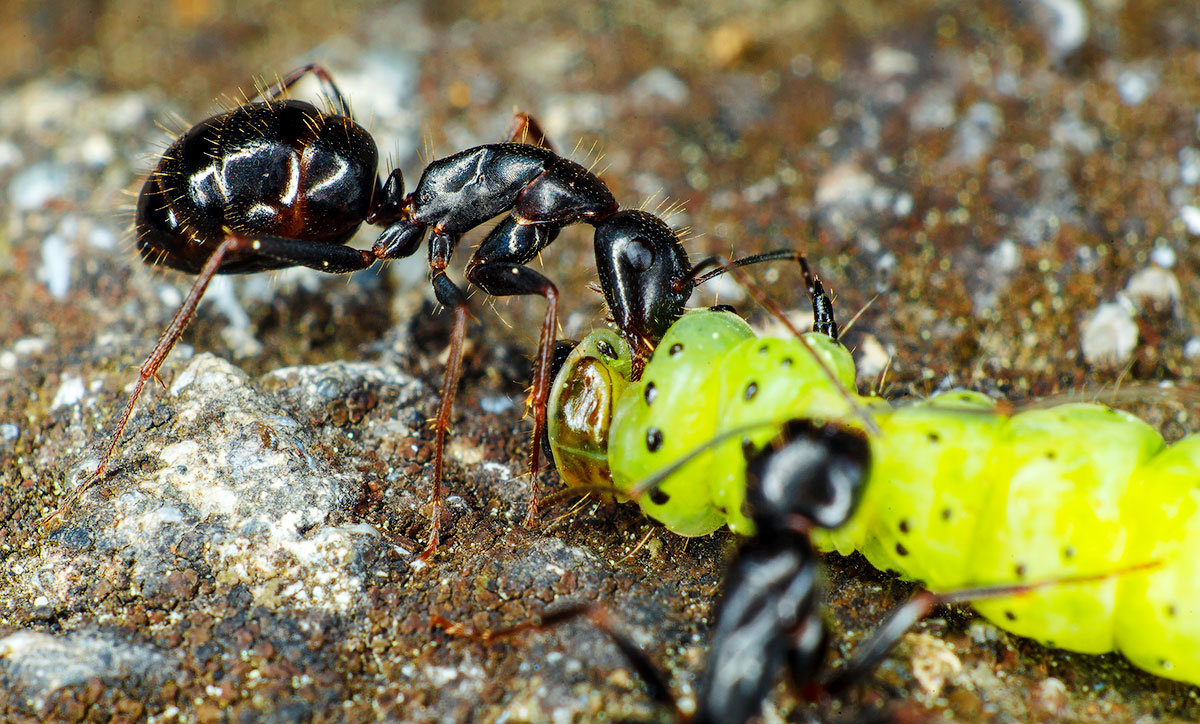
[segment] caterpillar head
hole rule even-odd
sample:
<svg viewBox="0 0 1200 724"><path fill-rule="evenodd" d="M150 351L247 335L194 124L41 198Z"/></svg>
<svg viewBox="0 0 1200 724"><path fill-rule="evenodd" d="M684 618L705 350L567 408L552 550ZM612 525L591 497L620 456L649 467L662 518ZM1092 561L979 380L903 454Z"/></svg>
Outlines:
<svg viewBox="0 0 1200 724"><path fill-rule="evenodd" d="M752 457L747 464L747 497L753 520L760 531L786 529L792 516L797 516L821 528L830 529L839 527L849 519L859 503L868 474L870 455L868 440L862 432L841 426L817 423L806 418L787 422L774 443Z"/></svg>
<svg viewBox="0 0 1200 724"><path fill-rule="evenodd" d="M609 432L614 405L628 384L632 360L630 348L618 333L610 329L597 329L587 336L557 364L558 369L548 402L548 443L561 476L568 485L612 487L612 479L607 458Z"/></svg>
<svg viewBox="0 0 1200 724"><path fill-rule="evenodd" d="M597 226L594 241L597 269L603 293L614 322L634 347L651 347L681 315L694 285L689 275L691 268L686 254L673 230L658 217L640 210L628 210L613 214Z"/></svg>

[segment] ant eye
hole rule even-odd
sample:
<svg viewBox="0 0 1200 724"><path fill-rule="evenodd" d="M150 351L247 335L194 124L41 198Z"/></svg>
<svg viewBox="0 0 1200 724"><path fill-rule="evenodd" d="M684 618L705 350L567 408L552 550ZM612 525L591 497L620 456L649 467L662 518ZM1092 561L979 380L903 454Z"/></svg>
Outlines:
<svg viewBox="0 0 1200 724"><path fill-rule="evenodd" d="M636 272L645 272L654 264L654 250L647 241L639 237L635 237L628 242L622 250L622 256L631 269Z"/></svg>

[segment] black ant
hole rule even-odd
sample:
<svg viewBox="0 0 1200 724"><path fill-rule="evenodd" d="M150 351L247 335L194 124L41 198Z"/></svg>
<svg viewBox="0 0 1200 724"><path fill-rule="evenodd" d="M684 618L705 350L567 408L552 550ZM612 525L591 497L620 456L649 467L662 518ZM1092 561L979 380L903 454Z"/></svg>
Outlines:
<svg viewBox="0 0 1200 724"><path fill-rule="evenodd" d="M671 693L660 671L631 639L616 628L606 610L598 605L572 605L549 613L536 623L519 624L508 629L474 632L435 615L431 621L453 635L491 642L533 630L543 630L580 617L588 618L609 635L646 684L653 702L674 710L680 722L741 724L755 719L780 673L786 670L808 700L821 700L841 693L869 673L907 629L935 605L959 599L922 593L896 611L868 642L860 646L849 663L832 676L827 673L830 634L821 616L817 558L807 532L813 527L838 528L849 519L860 500L870 461L870 447L865 433L851 428L796 419L784 425L779 437L747 462L747 502L758 532L742 545L725 576L724 595L716 611L706 668L698 684L694 711L685 713ZM679 467L678 463L638 487L650 488Z"/></svg>
<svg viewBox="0 0 1200 724"><path fill-rule="evenodd" d="M553 152L535 120L518 113L508 142L478 146L430 163L412 192L405 196L402 171L394 169L381 187L377 173L378 153L372 136L353 120L346 100L324 67L309 64L291 72L244 105L201 121L171 144L141 189L134 223L142 261L197 275L192 288L145 362L96 469L47 520L56 516L105 475L145 383L152 380L192 317L211 279L218 274L250 273L299 266L337 274L362 270L377 262L415 254L427 229L432 229L428 250L434 296L456 315L436 419L431 532L423 557L433 553L439 541L444 445L460 373L468 309L466 295L445 273L450 257L464 233L505 212L509 212L474 251L466 267L466 280L493 296L540 295L547 299L530 399L535 428L530 453L531 490L528 522L537 516L537 481L555 341L558 291L551 281L526 265L568 225L582 221L595 226L595 251L601 284L614 321L636 351L635 365L640 369L656 340L677 317L695 285L725 271L723 266L700 277L707 263L691 267L676 235L662 219L642 210L620 210L611 192L595 173ZM332 108L327 113L304 101L281 98L291 86L308 74L316 75ZM370 251L345 246L363 222L386 227ZM742 265L775 257L762 255L735 262Z"/></svg>
<svg viewBox="0 0 1200 724"><path fill-rule="evenodd" d="M637 501L712 447L766 427L779 427L779 432L763 449L747 451L745 508L756 532L741 545L725 574L722 597L716 609L706 667L697 685L695 708L685 712L670 692L663 675L636 643L618 629L608 611L600 604L575 604L549 611L540 620L495 630L472 631L435 614L430 621L453 635L489 643L530 631L546 630L583 616L610 636L643 681L654 703L673 710L679 722L743 724L758 719L766 696L785 670L804 700L821 703L843 694L867 678L908 629L937 606L1026 594L1045 587L1092 582L1158 566L1158 561L1135 564L1121 570L1017 584L988 585L937 594L922 590L894 610L837 671L829 669L830 633L822 617L818 557L809 535L813 529L834 530L848 524L861 502L871 467L870 417L864 410L862 418L850 424L824 423L802 418L739 426L720 433L624 492L600 486L596 489ZM759 258L791 258L799 262L814 311L813 330L836 338L838 331L832 301L800 252L766 253ZM756 285L747 284L747 289L775 315L787 320ZM858 717L856 721L895 722L893 713L884 711ZM745 263L705 260L729 271ZM571 344L563 341L558 351L559 363Z"/></svg>
<svg viewBox="0 0 1200 724"><path fill-rule="evenodd" d="M941 593L920 591L890 614L838 670L830 670L830 632L822 617L818 557L808 534L813 528L836 529L849 522L861 501L871 462L869 438L861 429L795 418L783 424L778 437L746 460L747 507L757 531L740 547L725 575L722 598L717 606L706 665L697 685L695 707L685 710L673 696L660 670L631 638L618 629L608 611L599 604L573 604L548 612L537 622L527 622L503 629L474 631L435 614L430 622L452 635L489 643L531 631L542 631L583 616L608 634L645 683L652 701L674 711L677 721L698 724L745 724L758 718L768 694L784 671L804 700L824 704L865 680L906 632L936 607L996 597L1022 595L1048 586L1087 583L1159 565L1142 563L1122 570L1029 583L992 585ZM730 438L746 434L756 426L744 426L718 436L635 487L634 497L650 490L703 451ZM855 721L896 722L895 712L880 711L857 715Z"/></svg>
<svg viewBox="0 0 1200 724"><path fill-rule="evenodd" d="M353 121L346 100L323 67L308 64L289 73L250 102L202 121L173 142L141 188L135 215L136 244L143 262L191 273L197 277L176 314L141 367L138 378L95 471L45 520L50 521L104 476L146 382L158 378L159 368L189 323L210 281L217 274L237 274L303 266L331 273L346 273L366 268L382 256L344 246L364 221L391 220L380 212L388 204L377 179L378 152L370 133ZM279 97L308 73L316 76L335 112L324 112L307 102Z"/></svg>

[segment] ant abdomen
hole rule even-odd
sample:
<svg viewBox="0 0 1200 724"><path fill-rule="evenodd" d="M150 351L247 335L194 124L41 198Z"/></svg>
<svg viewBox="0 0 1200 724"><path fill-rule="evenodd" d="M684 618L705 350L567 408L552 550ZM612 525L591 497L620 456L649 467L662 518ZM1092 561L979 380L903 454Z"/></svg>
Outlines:
<svg viewBox="0 0 1200 724"><path fill-rule="evenodd" d="M289 100L245 105L196 125L172 144L142 188L137 207L136 226L138 248L144 262L198 274L216 246L230 233L251 239L271 238L299 243L345 244L354 235L378 193L376 145L366 130L345 116L326 114L304 101ZM249 247L229 250L216 272L220 274L247 273L293 266L294 262Z"/></svg>

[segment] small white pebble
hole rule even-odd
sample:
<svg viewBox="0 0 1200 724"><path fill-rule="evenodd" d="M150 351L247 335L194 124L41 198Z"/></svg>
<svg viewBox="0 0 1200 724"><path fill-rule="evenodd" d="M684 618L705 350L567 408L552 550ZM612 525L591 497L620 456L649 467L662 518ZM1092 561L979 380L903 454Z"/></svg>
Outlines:
<svg viewBox="0 0 1200 724"><path fill-rule="evenodd" d="M82 378L74 375L64 375L51 404L51 409L56 409L65 406L74 404L83 398L86 393L86 389Z"/></svg>
<svg viewBox="0 0 1200 724"><path fill-rule="evenodd" d="M1180 213L1180 218L1189 232L1193 235L1200 236L1200 208L1192 205L1188 205L1181 208Z"/></svg>
<svg viewBox="0 0 1200 724"><path fill-rule="evenodd" d="M1138 330L1129 310L1125 305L1113 302L1100 305L1083 323L1081 331L1081 345L1085 361L1093 365L1115 367L1125 364L1130 358L1137 342Z"/></svg>
<svg viewBox="0 0 1200 724"><path fill-rule="evenodd" d="M52 234L44 238L42 245L42 263L37 272L37 278L45 284L47 288L54 297L60 299L65 297L70 288L71 265L73 258L73 251L69 242L62 236L58 234Z"/></svg>
<svg viewBox="0 0 1200 724"><path fill-rule="evenodd" d="M1089 35L1089 21L1086 6L1078 0L1038 0L1034 19L1040 28L1053 55L1059 59L1065 58L1083 45Z"/></svg>
<svg viewBox="0 0 1200 724"><path fill-rule="evenodd" d="M89 135L79 146L77 152L81 161L88 165L96 167L102 167L110 164L115 156L115 150L111 141L106 134L96 132Z"/></svg>
<svg viewBox="0 0 1200 724"><path fill-rule="evenodd" d="M990 643L996 641L1001 637L999 631L993 624L981 619L972 622L968 628L968 635L973 644L980 645Z"/></svg>
<svg viewBox="0 0 1200 724"><path fill-rule="evenodd" d="M52 162L40 162L31 165L16 174L9 183L8 191L9 199L15 209L19 211L29 211L44 207L53 201L63 198L63 191L72 185L66 167Z"/></svg>
<svg viewBox="0 0 1200 724"><path fill-rule="evenodd" d="M1131 277L1124 290L1125 295L1140 309L1148 307L1158 310L1169 310L1175 307L1182 295L1181 286L1174 273L1160 266L1152 265L1138 271Z"/></svg>
<svg viewBox="0 0 1200 724"><path fill-rule="evenodd" d="M871 72L877 76L886 77L896 75L913 75L919 70L918 58L910 52L889 46L877 48L871 55L870 60Z"/></svg>
<svg viewBox="0 0 1200 724"><path fill-rule="evenodd" d="M1065 707L1067 703L1067 687L1061 680L1049 676L1037 685L1032 698L1036 708L1049 714L1058 715Z"/></svg>
<svg viewBox="0 0 1200 724"><path fill-rule="evenodd" d="M1127 69L1120 72L1116 79L1116 86L1123 103L1128 106L1137 106L1146 101L1153 92L1157 89L1159 80L1157 71L1149 67L1135 69Z"/></svg>
<svg viewBox="0 0 1200 724"><path fill-rule="evenodd" d="M166 308L176 308L183 302L183 294L175 287L169 284L161 284L157 290L159 300ZM218 277L218 280L223 279L223 277Z"/></svg>
<svg viewBox="0 0 1200 724"><path fill-rule="evenodd" d="M1173 248L1166 246L1157 246L1150 252L1150 261L1155 264L1165 269L1170 269L1175 266L1177 259L1176 254Z"/></svg>
<svg viewBox="0 0 1200 724"><path fill-rule="evenodd" d="M876 186L875 178L855 163L849 162L832 167L821 176L817 183L814 200L818 207L825 207L843 204L860 204L864 198L868 197Z"/></svg>
<svg viewBox="0 0 1200 724"><path fill-rule="evenodd" d="M920 633L910 633L905 636L905 640L912 648L913 652L911 660L913 675L927 695L936 696L941 693L948 681L960 675L963 669L962 662L946 642L928 634Z"/></svg>
<svg viewBox="0 0 1200 724"><path fill-rule="evenodd" d="M667 69L662 67L655 67L645 72L632 83L630 89L635 100L641 103L654 99L662 100L673 105L680 105L686 102L689 96L689 89L687 84Z"/></svg>
<svg viewBox="0 0 1200 724"><path fill-rule="evenodd" d="M863 384L873 384L888 364L890 354L876 336L867 333L859 342L855 356L857 377Z"/></svg>
<svg viewBox="0 0 1200 724"><path fill-rule="evenodd" d="M0 140L0 169L6 168L20 164L24 157L19 148L11 142L6 140Z"/></svg>
<svg viewBox="0 0 1200 724"><path fill-rule="evenodd" d="M1180 181L1185 184L1190 185L1200 183L1200 149L1193 147L1183 147L1178 153Z"/></svg>
<svg viewBox="0 0 1200 724"><path fill-rule="evenodd" d="M516 406L512 397L505 395L493 395L480 398L480 407L486 412L490 414L500 414L512 409Z"/></svg>
<svg viewBox="0 0 1200 724"><path fill-rule="evenodd" d="M38 337L27 337L19 340L14 343L12 349L15 354L24 356L41 354L47 350L49 346L48 340Z"/></svg>

